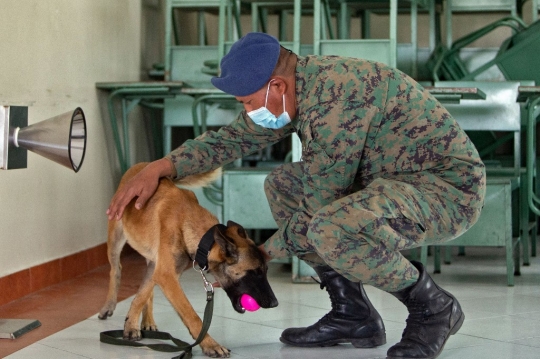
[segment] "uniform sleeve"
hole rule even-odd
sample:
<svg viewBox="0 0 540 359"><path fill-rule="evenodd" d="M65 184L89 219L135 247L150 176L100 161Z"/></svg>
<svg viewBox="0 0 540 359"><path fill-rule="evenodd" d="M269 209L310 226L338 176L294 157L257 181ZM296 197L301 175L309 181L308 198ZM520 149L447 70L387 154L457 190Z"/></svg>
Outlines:
<svg viewBox="0 0 540 359"><path fill-rule="evenodd" d="M216 131L207 131L195 139L187 141L167 155L165 157L171 160L177 172L176 178L179 179L190 175L209 171L229 163L239 158L253 153L270 145L278 142L294 131L294 128L290 124L280 129L268 129L255 124L247 115L243 110L236 119L229 125L223 127Z"/></svg>

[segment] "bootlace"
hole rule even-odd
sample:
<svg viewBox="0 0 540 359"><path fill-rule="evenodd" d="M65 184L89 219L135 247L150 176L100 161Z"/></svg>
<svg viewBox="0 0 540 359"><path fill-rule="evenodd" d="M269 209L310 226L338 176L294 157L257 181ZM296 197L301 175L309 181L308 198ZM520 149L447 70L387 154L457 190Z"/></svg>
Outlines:
<svg viewBox="0 0 540 359"><path fill-rule="evenodd" d="M329 295L331 304L331 311L324 315L316 324L319 323L323 324L324 323L332 319L333 313L336 308L336 299L333 292L332 292L326 284L322 281L317 280L316 278L312 277L313 280L317 282L320 286L320 290L326 289L326 290Z"/></svg>
<svg viewBox="0 0 540 359"><path fill-rule="evenodd" d="M424 331L425 327L423 323L426 317L426 312L427 310L425 304L415 302L411 301L411 302L406 303L409 313L409 315L406 321L407 324L402 336L404 338L415 341L422 340L421 338L424 336Z"/></svg>

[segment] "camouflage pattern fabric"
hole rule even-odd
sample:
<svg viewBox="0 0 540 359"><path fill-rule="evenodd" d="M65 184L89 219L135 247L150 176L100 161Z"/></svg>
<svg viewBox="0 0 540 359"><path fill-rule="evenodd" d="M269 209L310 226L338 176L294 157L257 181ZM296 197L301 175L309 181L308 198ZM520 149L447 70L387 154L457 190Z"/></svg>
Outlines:
<svg viewBox="0 0 540 359"><path fill-rule="evenodd" d="M417 186L401 181L398 177L394 179L378 178L365 188L335 201L319 210L311 218L307 215L296 217L305 221L289 221L297 211L304 196L302 180L303 169L301 163L290 163L277 168L266 178L265 189L274 217L280 228L264 246L273 255L289 251L313 266L328 264L348 279L356 282L361 281L387 291L394 292L416 283L418 276L417 270L399 251L423 245L446 241L463 233L476 221L480 213L480 208L455 204L442 197L424 190L422 183Z"/></svg>
<svg viewBox="0 0 540 359"><path fill-rule="evenodd" d="M179 177L215 168L281 140L294 131L298 134L303 144L302 161L297 164L286 165L272 172L265 186L270 205L279 229L264 245L273 257L298 255L311 264L325 262L350 279L371 284L387 291L396 291L415 283L419 272L398 252L404 249L453 239L476 222L483 204L485 192L485 169L473 144L442 105L412 79L400 71L376 62L331 56L298 57L296 73L297 114L290 124L279 130L271 130L255 125L243 111L232 124L189 141L168 155L175 165Z"/></svg>

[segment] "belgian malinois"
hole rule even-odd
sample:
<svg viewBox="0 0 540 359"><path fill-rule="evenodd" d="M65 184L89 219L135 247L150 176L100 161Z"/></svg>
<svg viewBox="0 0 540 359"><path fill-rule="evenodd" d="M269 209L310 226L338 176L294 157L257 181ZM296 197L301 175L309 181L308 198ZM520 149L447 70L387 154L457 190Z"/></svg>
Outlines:
<svg viewBox="0 0 540 359"><path fill-rule="evenodd" d="M117 303L117 294L121 275L120 254L125 242L147 259L148 268L146 275L129 309L124 326L124 339L141 340L141 329L146 330L157 330L152 311L154 285L159 285L189 331L193 338L197 337L202 327L202 322L185 295L178 280L181 273L191 268L201 238L212 228L215 242L208 254L208 270L228 295L235 310L240 313L246 312L239 301L244 293L253 297L262 308L276 307L278 302L269 284L267 277L267 265L263 255L239 224L229 221L226 226L216 226L218 219L199 204L193 191L179 188L169 178L162 178L156 192L141 210L134 209L134 199L125 209L123 216L120 220L111 220L108 224L108 257L111 267L109 289L106 301L98 316L102 320L112 315ZM200 345L204 353L211 357L229 357L230 351L216 342L207 333ZM202 187L215 180L221 173L221 169L208 173L187 177L177 183L181 185ZM121 180L119 188L148 164L140 163L129 169ZM141 325L138 323L142 311Z"/></svg>

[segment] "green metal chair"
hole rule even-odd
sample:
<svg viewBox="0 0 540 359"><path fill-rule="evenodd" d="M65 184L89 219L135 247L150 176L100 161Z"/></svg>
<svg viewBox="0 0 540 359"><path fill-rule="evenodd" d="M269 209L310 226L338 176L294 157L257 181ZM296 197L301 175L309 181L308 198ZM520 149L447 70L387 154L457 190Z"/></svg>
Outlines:
<svg viewBox="0 0 540 359"><path fill-rule="evenodd" d="M536 54L540 51L540 35L537 22L529 27L518 17L511 16L500 19L481 28L457 40L449 50L441 43L434 51L427 64L432 73L433 81L445 80L449 81L472 80L492 67L497 66L505 76L507 80L536 80L537 74L536 67L528 57L536 58ZM460 56L460 51L467 46L500 27L511 27L516 33L504 41L494 59L471 71Z"/></svg>
<svg viewBox="0 0 540 359"><path fill-rule="evenodd" d="M527 181L527 198L529 207L535 216L540 216L540 185L535 177L538 173L535 169L537 165L537 125L540 120L540 87L536 86L525 86L520 87L521 95L520 101L524 102L524 109L526 125L527 150L526 155ZM536 239L533 235L531 242L531 255L536 257ZM525 256L523 260L529 260Z"/></svg>
<svg viewBox="0 0 540 359"><path fill-rule="evenodd" d="M505 16L518 16L518 9L520 0L445 0L445 10L444 8L446 22L446 46L451 48L453 41L453 30L452 15L458 13L506 13Z"/></svg>
<svg viewBox="0 0 540 359"><path fill-rule="evenodd" d="M218 63L225 53L227 42L231 42L241 36L240 14L235 1L231 0L167 0L165 12L165 80L184 81L190 83L209 82L209 76L205 75L208 69L203 64L208 61L213 61ZM179 12L192 13L197 13L198 40L196 45L181 44L187 33L183 33L177 19ZM208 37L205 14L212 13L218 15L217 45L208 45Z"/></svg>
<svg viewBox="0 0 540 359"><path fill-rule="evenodd" d="M540 73L538 69L538 53L540 53L540 20L528 26L518 17L508 17L494 22L456 41L450 50L439 46L428 61L428 65L431 69L433 80L464 80L474 80L495 66L499 69L505 79L515 81L530 80L540 84ZM501 26L511 27L517 32L504 41L495 57L475 69L470 69L460 56L460 51L468 45Z"/></svg>
<svg viewBox="0 0 540 359"><path fill-rule="evenodd" d="M279 23L277 37L282 46L290 49L294 52L303 56L309 54L313 54L313 44L303 44L300 42L301 34L301 19L303 15L308 15L313 14L313 2L304 0L270 0L266 1L252 0L245 0L244 3L250 4L251 9L252 31L259 31L269 33L269 16L277 14ZM288 35L292 31L292 39ZM292 30L290 19L292 15Z"/></svg>
<svg viewBox="0 0 540 359"><path fill-rule="evenodd" d="M164 73L165 80L180 81L184 82L187 87L195 89L194 91L185 91L174 98L164 100L163 147L163 153L169 153L172 147L171 136L173 127L192 127L196 136L206 129L206 123L197 122L192 115L193 109L201 99L211 96L224 97L220 94L214 94L216 89L210 83L211 76L215 76L219 72L218 64L232 42L241 36L240 13L235 0L167 0L165 12L165 50ZM182 12L196 14L198 33L198 39L197 44L186 45L183 38L186 34L178 23L178 17ZM208 33L206 21L207 14L218 15L217 45L208 45ZM213 116L211 125L223 125L229 123L234 116ZM203 107L197 111L206 111ZM199 115L206 118L203 113ZM224 99L227 103L231 100Z"/></svg>
<svg viewBox="0 0 540 359"><path fill-rule="evenodd" d="M328 20L331 10L327 3L320 0L314 0L314 19L313 50L314 54L327 55L337 55L361 58L382 62L390 66L396 67L397 63L397 22L398 0L378 0L388 4L389 2L390 12L389 38L385 39L356 39L346 38L336 39L332 33L328 34L328 30L332 28L328 26ZM339 17L345 16L348 9L347 5L355 1L337 1L333 4L338 4L342 10Z"/></svg>
<svg viewBox="0 0 540 359"><path fill-rule="evenodd" d="M405 1L401 0L397 2L397 10L398 14L405 13L410 15L410 25L411 31L410 38L410 42L404 42L396 43L396 67L408 74L413 78L417 79L419 75L419 48L417 39L418 37L418 15L423 12L429 14L430 29L429 34L429 46L427 54L431 53L439 41L440 35L440 27L437 22L438 18L436 8L436 3L442 0L413 0ZM360 19L361 38L366 39L372 39L371 30L372 20L371 18L373 14L390 14L389 0L375 1L335 0L340 6L340 18L338 30L338 37L341 39L350 38L350 20L355 18Z"/></svg>
<svg viewBox="0 0 540 359"><path fill-rule="evenodd" d="M485 101L469 100L462 100L460 104L450 104L444 105L464 130L490 133L508 133L513 142L512 156L511 161L500 161L498 165L487 166L487 177L488 183L485 207L477 223L467 232L454 240L434 246L435 252L434 258L436 271L440 271L440 248L451 246L477 246L504 247L506 251L507 284L511 287L514 283L514 274L518 274L520 270L520 244L527 243L529 230L533 229L529 225L529 211L527 205L526 177L527 173L522 166L521 155L521 144L522 126L520 105L517 101L520 82L490 82L468 81L450 82L444 81L435 83L435 87L477 87L487 95ZM427 261L427 249L425 245L422 249L422 260Z"/></svg>

